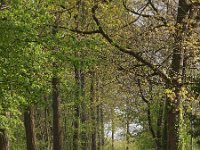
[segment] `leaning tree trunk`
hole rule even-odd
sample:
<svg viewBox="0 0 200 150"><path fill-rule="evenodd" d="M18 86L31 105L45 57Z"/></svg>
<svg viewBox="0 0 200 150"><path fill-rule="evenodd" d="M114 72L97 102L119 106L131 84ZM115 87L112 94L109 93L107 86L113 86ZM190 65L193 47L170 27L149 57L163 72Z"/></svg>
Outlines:
<svg viewBox="0 0 200 150"><path fill-rule="evenodd" d="M34 112L32 107L29 107L24 113L24 123L26 134L26 138L27 150L36 150L36 138L35 133L34 118Z"/></svg>

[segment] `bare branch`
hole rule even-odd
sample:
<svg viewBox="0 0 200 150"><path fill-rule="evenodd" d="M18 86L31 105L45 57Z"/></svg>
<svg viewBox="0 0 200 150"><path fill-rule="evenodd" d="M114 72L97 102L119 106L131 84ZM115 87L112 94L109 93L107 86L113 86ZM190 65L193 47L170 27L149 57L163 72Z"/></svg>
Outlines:
<svg viewBox="0 0 200 150"><path fill-rule="evenodd" d="M100 33L100 31L98 30L87 31L83 31L75 29L70 29L70 31L82 34L93 34Z"/></svg>
<svg viewBox="0 0 200 150"><path fill-rule="evenodd" d="M141 11L140 13L137 11L131 9L127 7L124 0L123 1L123 5L126 10L136 15L138 15L144 17L152 17L152 15L142 14L144 10L145 10L149 3L147 3Z"/></svg>
<svg viewBox="0 0 200 150"><path fill-rule="evenodd" d="M97 9L98 9L98 5L94 5L92 9L92 14L93 18L99 29L100 34L112 45L122 52L130 55L131 56L132 56L140 62L146 65L152 70L157 73L160 77L166 81L166 82L171 83L171 81L169 77L157 67L155 66L157 65L153 64L139 55L135 52L130 49L131 48L126 48L122 47L115 42L114 41L103 29L101 26L101 25L98 19L95 14Z"/></svg>
<svg viewBox="0 0 200 150"><path fill-rule="evenodd" d="M152 0L148 0L149 5L150 4L154 11L156 11L158 14L158 9L156 8L152 2Z"/></svg>

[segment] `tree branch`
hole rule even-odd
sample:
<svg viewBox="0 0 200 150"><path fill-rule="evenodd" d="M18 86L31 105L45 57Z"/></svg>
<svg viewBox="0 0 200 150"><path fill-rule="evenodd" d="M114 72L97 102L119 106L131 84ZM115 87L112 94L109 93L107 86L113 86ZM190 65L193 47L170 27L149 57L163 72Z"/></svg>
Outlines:
<svg viewBox="0 0 200 150"><path fill-rule="evenodd" d="M56 26L57 28L64 29L77 33L82 34L89 34L87 35L92 34L96 34L101 32L98 30L84 31L83 31L76 29L70 29L64 26ZM45 24L47 26L55 27L55 25Z"/></svg>
<svg viewBox="0 0 200 150"><path fill-rule="evenodd" d="M141 85L139 78L138 80L138 85L140 92L141 97L143 101L147 104L147 113L148 121L149 129L151 133L153 138L156 139L156 135L152 125L151 113L150 106L150 101L145 98Z"/></svg>
<svg viewBox="0 0 200 150"><path fill-rule="evenodd" d="M158 14L158 9L156 8L152 2L152 0L148 0L149 5L150 4L154 11L156 11Z"/></svg>
<svg viewBox="0 0 200 150"><path fill-rule="evenodd" d="M152 17L152 15L143 14L141 13L145 10L149 3L146 4L140 13L137 11L135 11L127 7L124 0L123 1L123 5L126 10L136 15L138 15L144 17Z"/></svg>
<svg viewBox="0 0 200 150"><path fill-rule="evenodd" d="M132 56L137 60L147 66L156 73L163 79L168 83L171 83L171 81L169 77L157 67L156 66L156 65L151 63L135 52L130 49L131 48L126 48L122 47L115 42L114 41L103 29L101 26L101 25L98 19L95 14L97 9L98 9L98 5L94 5L92 9L92 16L95 22L99 29L99 33L112 45L122 52L130 55L131 56Z"/></svg>

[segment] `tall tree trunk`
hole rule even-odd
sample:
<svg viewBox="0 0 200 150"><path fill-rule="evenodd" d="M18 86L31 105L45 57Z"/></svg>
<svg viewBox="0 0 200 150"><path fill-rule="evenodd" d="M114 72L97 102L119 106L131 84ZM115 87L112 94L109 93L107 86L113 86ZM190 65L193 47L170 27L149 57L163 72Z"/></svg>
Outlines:
<svg viewBox="0 0 200 150"><path fill-rule="evenodd" d="M182 83L183 60L184 60L184 50L182 46L182 43L184 39L184 35L182 34L187 30L185 29L186 23L183 21L185 20L188 13L190 7L187 2L187 0L179 0L178 8L177 19L176 33L174 39L175 42L173 52L171 68L171 72L170 75L173 80L172 83L173 81L171 88L174 94L174 96L173 100L169 98L168 106L167 129L167 150L182 150L183 148L182 143L182 139L180 139L180 136L183 117L182 119L182 99L181 95Z"/></svg>
<svg viewBox="0 0 200 150"><path fill-rule="evenodd" d="M104 139L104 117L103 104L101 104L100 107L100 115L101 129L101 146L103 150L104 148L104 142L105 144Z"/></svg>
<svg viewBox="0 0 200 150"><path fill-rule="evenodd" d="M193 134L192 134L190 136L190 150L193 150ZM193 124L192 119L192 115L191 113L190 123L190 127L191 133L194 133L193 132Z"/></svg>
<svg viewBox="0 0 200 150"><path fill-rule="evenodd" d="M101 87L102 91L100 91L100 85L98 76L96 73L96 101L98 105L97 104L96 110L97 118L96 116L97 128L97 150L103 150L104 148L104 117L103 104L101 100L100 99L101 95L103 95L103 87L102 89Z"/></svg>
<svg viewBox="0 0 200 150"><path fill-rule="evenodd" d="M157 150L160 150L162 147L162 138L161 134L162 130L162 126L163 114L162 115L163 109L163 102L160 102L159 111L158 113L157 124L156 136Z"/></svg>
<svg viewBox="0 0 200 150"><path fill-rule="evenodd" d="M180 100L179 98L181 97L177 97L174 101L175 101L172 105L168 110L168 116L167 120L168 118L167 127L167 150L182 150L181 146L179 145L181 141L179 141L180 127L181 129L180 124L180 120L183 119L179 117L180 113L181 113L179 109L181 109L180 106ZM176 91L177 96L179 95L178 91Z"/></svg>
<svg viewBox="0 0 200 150"><path fill-rule="evenodd" d="M87 124L86 126L87 120L87 110L85 94L85 75L83 71L81 69L80 71L80 79L81 95L81 99L82 97L81 104L81 122L82 126L81 133L81 144L82 142L81 146L82 148L80 149L84 150L87 150L88 144L87 128Z"/></svg>
<svg viewBox="0 0 200 150"><path fill-rule="evenodd" d="M79 125L80 120L79 122L80 118L79 120L80 116L80 105L79 107L80 99L80 74L79 70L76 66L74 67L75 69L74 68L76 88L75 95L75 100L74 115L74 120L73 124L74 128L73 139L73 150L78 150L79 148L79 129L80 123Z"/></svg>
<svg viewBox="0 0 200 150"><path fill-rule="evenodd" d="M74 126L73 140L73 150L78 150L79 148L79 118L80 114L79 116L80 113L79 106L75 106L74 111L75 109L74 119L73 128Z"/></svg>
<svg viewBox="0 0 200 150"><path fill-rule="evenodd" d="M6 129L0 129L0 150L9 150L9 142L7 133Z"/></svg>
<svg viewBox="0 0 200 150"><path fill-rule="evenodd" d="M97 149L96 142L96 124L97 126L96 121L96 111L95 96L95 73L93 70L91 73L91 79L90 92L91 96L90 96L91 112L92 129L92 133L91 137L92 135L91 139L92 137L91 146L91 150L95 150Z"/></svg>
<svg viewBox="0 0 200 150"><path fill-rule="evenodd" d="M59 91L60 84L60 80L57 74L58 69L58 65L56 61L52 63L53 68L52 85L52 99L53 117L53 150L63 150L62 128L61 123L61 107L60 90ZM58 27L60 20L60 13L56 12L55 15L55 23L54 21L55 26L53 26L52 31L52 35L55 36L58 32ZM59 50L55 47L53 50L53 54L56 55L56 54L58 51Z"/></svg>
<svg viewBox="0 0 200 150"><path fill-rule="evenodd" d="M97 118L96 116L97 130L97 150L101 150L102 145L101 138L101 115L100 111L101 113L100 109L101 105L100 103L99 90L99 80L97 74L96 77L96 99L98 106L97 104L96 110Z"/></svg>
<svg viewBox="0 0 200 150"><path fill-rule="evenodd" d="M130 106L129 101L127 98L126 109L126 144L127 142L126 150L129 150L130 138L130 126L128 125L130 125L129 121L130 119L129 115L130 111L129 113L130 109L130 108L129 104Z"/></svg>
<svg viewBox="0 0 200 150"><path fill-rule="evenodd" d="M163 113L162 111L163 116L162 121L163 124L162 129L162 146L163 150L166 150L167 148L167 107L170 105L166 103L170 103L169 102L167 97L164 102L163 109Z"/></svg>
<svg viewBox="0 0 200 150"><path fill-rule="evenodd" d="M114 137L115 131L114 118L114 108L111 108L111 128L112 132L111 137L112 141L111 139L111 149L114 150L114 139L115 141Z"/></svg>
<svg viewBox="0 0 200 150"><path fill-rule="evenodd" d="M97 127L98 125L97 134L97 139L98 137L97 144L97 150L103 150L104 146L104 120L103 116L104 118L103 114L104 116L103 111L103 104L98 104L97 109Z"/></svg>
<svg viewBox="0 0 200 150"><path fill-rule="evenodd" d="M129 150L130 138L130 133L129 120L127 118L126 123L126 144L127 142L126 150Z"/></svg>
<svg viewBox="0 0 200 150"><path fill-rule="evenodd" d="M26 134L26 138L27 150L36 150L36 139L35 130L34 115L34 111L32 107L30 107L32 106L28 107L26 111L24 113L24 123Z"/></svg>
<svg viewBox="0 0 200 150"><path fill-rule="evenodd" d="M59 89L59 79L56 74L55 72L52 78L52 95L53 105L52 103L53 111L53 150L63 150L62 146L63 146L62 140L61 117L61 112L60 107L61 103ZM54 63L54 67L56 66Z"/></svg>
<svg viewBox="0 0 200 150"><path fill-rule="evenodd" d="M101 138L102 140L101 135L102 137L101 132L101 115L100 110L100 106L98 103L96 110L97 116L96 120L97 118L96 123L97 121L97 150L101 150L102 148L102 143ZM97 103L99 100L100 99L97 99Z"/></svg>
<svg viewBox="0 0 200 150"><path fill-rule="evenodd" d="M47 150L51 150L52 148L52 144L51 140L52 142L51 133L52 135L50 127L51 123L51 121L49 121L50 112L49 107L48 105L46 108L45 106L44 112L44 116L45 120L44 125L45 123L44 131L45 129L44 133L45 132L46 141L47 145ZM45 97L46 102L49 100L47 99L49 98Z"/></svg>

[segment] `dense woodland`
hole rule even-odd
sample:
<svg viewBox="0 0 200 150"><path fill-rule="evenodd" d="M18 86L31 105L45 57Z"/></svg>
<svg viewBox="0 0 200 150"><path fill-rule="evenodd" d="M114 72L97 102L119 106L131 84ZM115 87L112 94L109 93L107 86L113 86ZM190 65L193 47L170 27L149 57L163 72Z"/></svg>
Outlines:
<svg viewBox="0 0 200 150"><path fill-rule="evenodd" d="M200 0L195 0L0 0L0 150L200 150L200 145L200 33Z"/></svg>

